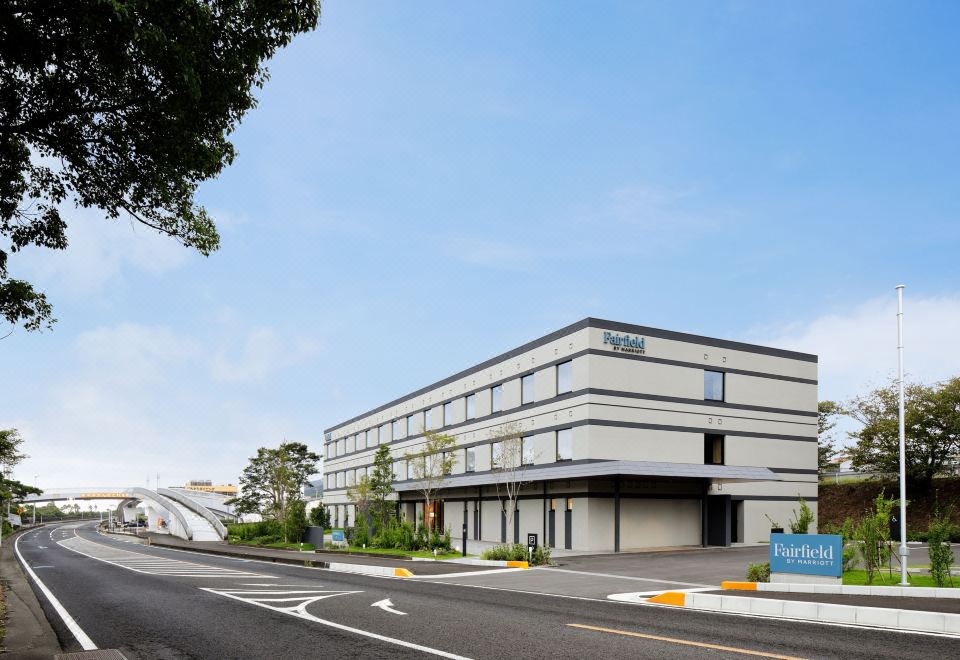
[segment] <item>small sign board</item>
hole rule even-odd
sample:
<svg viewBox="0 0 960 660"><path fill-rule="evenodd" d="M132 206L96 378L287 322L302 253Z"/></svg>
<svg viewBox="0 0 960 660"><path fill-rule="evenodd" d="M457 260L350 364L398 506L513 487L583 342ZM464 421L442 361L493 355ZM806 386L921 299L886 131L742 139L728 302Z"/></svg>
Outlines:
<svg viewBox="0 0 960 660"><path fill-rule="evenodd" d="M22 526L22 523L20 515L11 513L7 515L8 521L14 526Z"/></svg>
<svg viewBox="0 0 960 660"><path fill-rule="evenodd" d="M344 531L341 529L333 529L332 532L332 540L335 542L341 542L345 541Z"/></svg>
<svg viewBox="0 0 960 660"><path fill-rule="evenodd" d="M527 538L527 544L528 548L532 551L538 547L538 535L535 533L528 533Z"/></svg>
<svg viewBox="0 0 960 660"><path fill-rule="evenodd" d="M838 535L808 534L770 534L770 573L783 573L840 577L842 573L842 537Z"/></svg>

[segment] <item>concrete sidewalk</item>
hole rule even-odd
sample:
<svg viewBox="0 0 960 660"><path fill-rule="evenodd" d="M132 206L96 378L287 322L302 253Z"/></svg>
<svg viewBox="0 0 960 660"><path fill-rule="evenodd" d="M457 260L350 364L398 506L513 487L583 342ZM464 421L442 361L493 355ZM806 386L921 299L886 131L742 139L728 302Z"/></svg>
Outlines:
<svg viewBox="0 0 960 660"><path fill-rule="evenodd" d="M152 546L171 548L237 558L302 565L309 561L314 567L329 568L331 564L366 566L393 569L403 569L417 576L446 574L455 572L462 573L490 570L490 566L477 566L429 560L421 560L371 555L352 555L344 553L324 551L314 552L304 552L246 546L234 545L225 542L207 541L189 541L168 535L150 534L149 541Z"/></svg>

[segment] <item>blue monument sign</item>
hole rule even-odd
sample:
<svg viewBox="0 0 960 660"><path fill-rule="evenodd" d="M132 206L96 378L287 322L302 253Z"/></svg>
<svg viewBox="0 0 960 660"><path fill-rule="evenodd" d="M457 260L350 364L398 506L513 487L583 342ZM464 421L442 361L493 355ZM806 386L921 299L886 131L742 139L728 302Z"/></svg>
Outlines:
<svg viewBox="0 0 960 660"><path fill-rule="evenodd" d="M838 535L806 534L770 534L770 573L783 573L842 577L842 537Z"/></svg>
<svg viewBox="0 0 960 660"><path fill-rule="evenodd" d="M341 542L345 540L344 530L340 529L333 529L332 532L332 540L335 542Z"/></svg>

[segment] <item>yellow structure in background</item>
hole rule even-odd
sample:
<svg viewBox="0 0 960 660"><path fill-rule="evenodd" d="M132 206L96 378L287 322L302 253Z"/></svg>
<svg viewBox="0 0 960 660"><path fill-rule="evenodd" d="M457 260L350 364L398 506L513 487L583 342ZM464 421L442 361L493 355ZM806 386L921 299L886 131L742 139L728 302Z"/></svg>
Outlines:
<svg viewBox="0 0 960 660"><path fill-rule="evenodd" d="M234 496L238 494L238 487L232 484L222 485L213 485L211 480L192 480L183 486L184 489L215 493L225 495L229 495Z"/></svg>

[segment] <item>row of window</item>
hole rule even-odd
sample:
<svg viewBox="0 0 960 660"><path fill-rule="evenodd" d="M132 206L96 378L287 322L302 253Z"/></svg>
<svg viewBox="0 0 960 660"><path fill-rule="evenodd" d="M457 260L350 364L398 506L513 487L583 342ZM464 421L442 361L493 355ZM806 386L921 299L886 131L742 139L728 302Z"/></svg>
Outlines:
<svg viewBox="0 0 960 660"><path fill-rule="evenodd" d="M331 434L327 433L326 458L333 458L376 446L389 441L386 431L388 424L383 424L365 431L331 441ZM394 441L403 437L412 437L432 428L432 408L393 420L390 424ZM556 374L556 391L557 395L572 392L572 360L557 365ZM521 377L521 406L534 402L534 373ZM491 404L491 414L503 412L503 385L499 384L489 388ZM455 405L460 399L443 403L442 410L442 427L448 427L455 423ZM476 418L476 392L463 397L465 408L465 419L468 421Z"/></svg>
<svg viewBox="0 0 960 660"><path fill-rule="evenodd" d="M490 465L495 469L515 467L519 465L532 465L538 457L535 451L533 435L522 436L520 443L501 441L486 444L486 450L490 452ZM327 489L350 487L354 485L364 476L370 477L373 470L372 466L346 470L328 474L326 478ZM572 429L558 429L554 435L556 461L568 461L573 459ZM471 446L463 449L463 458L464 472L469 473L475 472L477 452L483 446ZM398 460L394 464L395 477L405 476L407 480L416 478L414 462ZM430 463L432 456L426 456L427 472L431 472ZM445 453L444 457L461 450L453 450Z"/></svg>

